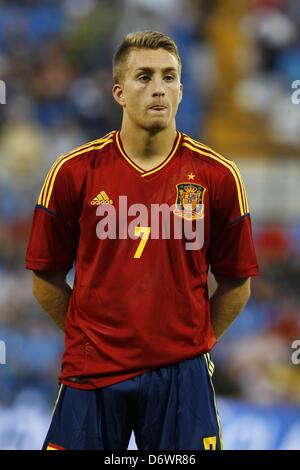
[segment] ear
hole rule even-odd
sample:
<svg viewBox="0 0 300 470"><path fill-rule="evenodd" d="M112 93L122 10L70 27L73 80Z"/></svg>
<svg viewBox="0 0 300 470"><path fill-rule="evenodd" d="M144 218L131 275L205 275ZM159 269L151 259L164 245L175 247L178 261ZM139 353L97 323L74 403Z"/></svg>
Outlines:
<svg viewBox="0 0 300 470"><path fill-rule="evenodd" d="M126 105L122 86L119 84L114 84L113 88L112 89L112 94L115 100L120 106L125 107Z"/></svg>
<svg viewBox="0 0 300 470"><path fill-rule="evenodd" d="M183 96L183 85L184 84L180 83L180 96L179 103L181 103Z"/></svg>

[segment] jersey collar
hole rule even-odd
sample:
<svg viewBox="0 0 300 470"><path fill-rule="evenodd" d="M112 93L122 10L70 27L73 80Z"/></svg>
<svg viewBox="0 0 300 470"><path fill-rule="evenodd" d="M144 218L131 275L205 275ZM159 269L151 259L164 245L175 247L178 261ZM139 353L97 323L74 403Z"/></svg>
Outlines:
<svg viewBox="0 0 300 470"><path fill-rule="evenodd" d="M120 131L116 131L115 136L115 143L118 150L121 155L128 164L143 178L158 172L167 166L171 162L173 158L176 154L180 146L182 138L182 134L177 130L177 135L170 153L162 163L155 167L149 170L145 170L138 166L126 153L122 144L120 137Z"/></svg>

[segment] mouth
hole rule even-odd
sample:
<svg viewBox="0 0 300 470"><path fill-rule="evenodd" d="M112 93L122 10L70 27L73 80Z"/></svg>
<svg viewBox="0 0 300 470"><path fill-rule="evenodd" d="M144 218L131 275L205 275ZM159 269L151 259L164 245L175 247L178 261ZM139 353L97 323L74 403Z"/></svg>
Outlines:
<svg viewBox="0 0 300 470"><path fill-rule="evenodd" d="M155 105L157 106L151 106L150 109L156 111L163 111L167 109L165 106Z"/></svg>

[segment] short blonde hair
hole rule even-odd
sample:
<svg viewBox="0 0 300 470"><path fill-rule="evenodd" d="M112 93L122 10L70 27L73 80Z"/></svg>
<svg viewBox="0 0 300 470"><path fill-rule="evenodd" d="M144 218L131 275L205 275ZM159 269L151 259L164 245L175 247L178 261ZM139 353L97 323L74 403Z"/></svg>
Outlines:
<svg viewBox="0 0 300 470"><path fill-rule="evenodd" d="M147 31L133 32L126 35L123 41L118 48L113 57L113 75L114 83L120 83L124 77L124 70L129 54L132 49L154 49L154 50L162 48L175 56L178 61L180 74L182 65L181 60L176 43L168 36L156 31L145 30Z"/></svg>

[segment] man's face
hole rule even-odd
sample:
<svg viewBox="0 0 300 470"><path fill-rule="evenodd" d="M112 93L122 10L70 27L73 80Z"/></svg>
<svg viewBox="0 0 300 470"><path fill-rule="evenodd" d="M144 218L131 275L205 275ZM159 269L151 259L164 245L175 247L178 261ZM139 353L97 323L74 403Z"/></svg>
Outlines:
<svg viewBox="0 0 300 470"><path fill-rule="evenodd" d="M163 49L151 50L153 49L134 49L130 51L125 68L123 81L120 85L119 95L117 100L124 110L125 117L141 128L156 132L166 128L173 124L182 95L182 86L180 82L180 75L178 59L174 55Z"/></svg>

